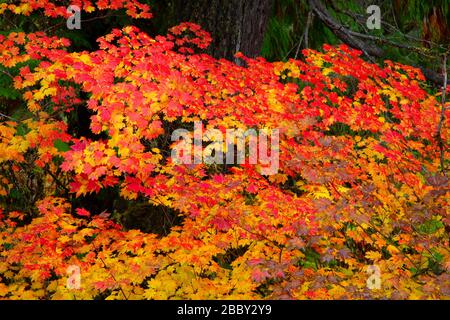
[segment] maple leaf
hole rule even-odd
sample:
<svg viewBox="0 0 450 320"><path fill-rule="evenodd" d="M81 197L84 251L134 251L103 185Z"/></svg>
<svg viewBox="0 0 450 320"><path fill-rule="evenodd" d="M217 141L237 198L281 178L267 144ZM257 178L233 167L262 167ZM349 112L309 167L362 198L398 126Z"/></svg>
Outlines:
<svg viewBox="0 0 450 320"><path fill-rule="evenodd" d="M267 279L270 275L267 270L262 270L257 268L252 271L252 275L251 275L253 279L257 282L261 282Z"/></svg>
<svg viewBox="0 0 450 320"><path fill-rule="evenodd" d="M90 212L86 210L83 208L76 208L76 211L78 215L84 217L88 217L90 216Z"/></svg>

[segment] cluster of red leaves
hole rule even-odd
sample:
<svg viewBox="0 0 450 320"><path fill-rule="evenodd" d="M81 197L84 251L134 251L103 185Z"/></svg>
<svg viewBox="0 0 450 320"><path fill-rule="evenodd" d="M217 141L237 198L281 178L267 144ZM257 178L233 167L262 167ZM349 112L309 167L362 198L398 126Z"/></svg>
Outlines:
<svg viewBox="0 0 450 320"><path fill-rule="evenodd" d="M151 18L150 7L135 0L101 0L97 1L81 0L62 1L32 0L21 0L11 4L5 3L0 3L0 14L2 14L6 11L9 11L15 14L30 15L33 11L42 10L45 16L53 18L58 17L68 17L72 14L66 11L69 5L76 6L82 10L89 13L98 10L113 10L126 9L126 14L134 18Z"/></svg>
<svg viewBox="0 0 450 320"><path fill-rule="evenodd" d="M70 215L68 202L53 196L58 188L48 188L47 197L35 205L40 215L24 226L15 225L23 215L17 212L5 212L0 232L2 266L0 270L0 296L11 298L91 298L105 295L110 298L347 298L441 298L449 296L448 261L448 229L449 180L440 173L439 149L435 137L442 107L435 97L424 90L422 74L417 69L387 61L381 66L363 61L359 52L344 46L325 46L323 53L312 50L304 51L304 60L270 63L261 58L251 59L239 55L245 62L245 67L204 54L195 54L192 47L205 48L210 41L209 35L192 23L172 28L168 36L153 38L133 27L116 30L98 40L100 49L93 52L55 53L35 68L23 70L15 80L15 86L24 90L24 99L39 121L60 123L73 108L54 99L69 92L92 111L90 127L94 134L103 133L104 139L67 138L63 124L57 126L61 133L60 140L72 144L69 151L54 147L51 151L54 158L63 158L62 164L49 166L49 181L63 174L71 177L70 190L77 196L94 193L104 188L117 187L122 197L130 200L144 198L156 205L180 212L185 221L162 238L136 231L124 231L107 219L98 217L82 208L74 208L75 216ZM170 160L170 133L179 127L192 128L192 122L201 120L209 128L227 129L280 128L280 164L278 174L262 176L259 165L179 165ZM19 155L41 150L42 146L27 143L29 134L21 135L15 122L0 125L0 143L12 151L0 154L1 168L27 160ZM81 266L82 288L70 291L65 285L65 268L72 264ZM372 289L367 284L367 267L373 264L381 270L381 289ZM441 134L446 144L450 138L448 108ZM7 194L13 182L3 175L3 193Z"/></svg>
<svg viewBox="0 0 450 320"><path fill-rule="evenodd" d="M70 43L68 39L53 37L48 37L42 32L26 34L22 32L17 33L13 32L6 36L0 35L0 64L9 68L21 63L29 61L31 59L37 60L48 59L54 59L59 56L67 53L63 49L57 50L58 49L67 47Z"/></svg>
<svg viewBox="0 0 450 320"><path fill-rule="evenodd" d="M169 34L167 35L167 39L175 43L175 45L179 47L177 51L184 53L194 53L193 49L185 46L190 44L198 48L203 49L208 47L212 40L208 32L202 30L200 26L193 23L188 23L186 22L174 27L169 30Z"/></svg>

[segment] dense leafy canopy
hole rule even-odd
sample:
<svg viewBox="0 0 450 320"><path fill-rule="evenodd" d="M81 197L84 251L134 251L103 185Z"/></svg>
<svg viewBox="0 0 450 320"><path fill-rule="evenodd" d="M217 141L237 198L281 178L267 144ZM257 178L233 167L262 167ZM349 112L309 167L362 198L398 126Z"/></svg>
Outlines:
<svg viewBox="0 0 450 320"><path fill-rule="evenodd" d="M0 37L0 64L22 96L27 110L16 116L1 117L0 133L0 298L77 299L256 298L328 299L333 298L388 298L397 299L442 298L449 296L448 232L449 180L441 167L436 135L442 108L438 95L425 91L423 74L415 68L388 61L382 66L363 61L361 53L345 46L324 46L323 52L304 50L302 59L271 63L262 58L250 59L238 54L243 66L201 53L212 39L196 24L184 23L171 29L166 36L151 37L132 26L114 30L98 40L98 51L68 52L69 40L44 34L13 32ZM192 130L194 122L201 120L206 128L229 129L267 128L280 130L280 166L276 175L262 175L260 165L175 164L170 157L172 131L180 127ZM76 198L114 189L118 196L131 201L144 200L162 209L161 214L176 213L182 221L159 234L125 229L103 212L91 212L77 205ZM132 16L150 18L148 8L134 1L98 1L95 7L88 1L80 1L80 7L88 10L126 8ZM23 14L42 8L47 16L64 15L63 10L47 1L25 1L17 5L0 5L0 10ZM86 106L90 113L90 136L77 136L69 128L69 118L79 106ZM81 289L67 288L68 266L81 267ZM381 273L381 289L369 289L367 267L377 265ZM450 139L448 107L440 136L446 144ZM26 198L31 207L18 211L20 197ZM24 189L32 192L18 196Z"/></svg>

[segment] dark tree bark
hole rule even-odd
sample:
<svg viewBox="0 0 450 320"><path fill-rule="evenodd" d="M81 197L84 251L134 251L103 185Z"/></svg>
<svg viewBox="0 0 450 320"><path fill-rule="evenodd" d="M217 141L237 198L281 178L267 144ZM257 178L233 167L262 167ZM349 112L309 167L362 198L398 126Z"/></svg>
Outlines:
<svg viewBox="0 0 450 320"><path fill-rule="evenodd" d="M265 31L268 20L271 13L271 0L181 0L177 0L176 8L178 12L178 21L187 21L196 23L211 34L213 41L209 49L208 53L217 58L225 58L232 61L238 62L233 55L239 51L250 57L255 57L259 55L262 45Z"/></svg>

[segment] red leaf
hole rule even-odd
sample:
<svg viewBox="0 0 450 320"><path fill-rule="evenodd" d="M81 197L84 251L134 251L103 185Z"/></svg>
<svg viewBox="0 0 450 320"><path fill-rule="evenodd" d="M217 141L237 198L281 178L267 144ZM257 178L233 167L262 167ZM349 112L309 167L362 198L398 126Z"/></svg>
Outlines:
<svg viewBox="0 0 450 320"><path fill-rule="evenodd" d="M76 211L78 215L86 217L90 217L90 212L83 208L77 208Z"/></svg>

